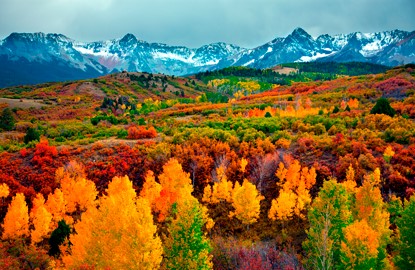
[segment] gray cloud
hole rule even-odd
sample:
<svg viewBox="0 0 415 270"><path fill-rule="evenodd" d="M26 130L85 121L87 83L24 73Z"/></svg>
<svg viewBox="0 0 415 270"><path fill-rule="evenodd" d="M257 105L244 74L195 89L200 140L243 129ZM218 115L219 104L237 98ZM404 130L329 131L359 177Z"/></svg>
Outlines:
<svg viewBox="0 0 415 270"><path fill-rule="evenodd" d="M327 33L332 34L355 32L372 32L397 29L411 31L415 30L415 0L248 0L108 0L2 0L0 11L0 37L4 38L12 32L32 32L61 33L80 41L91 41L118 38L127 33L133 33L137 38L151 42L162 42L174 45L184 45L194 47L213 42L222 41L248 47L258 46L278 36L285 36L297 27L302 27L313 36Z"/></svg>

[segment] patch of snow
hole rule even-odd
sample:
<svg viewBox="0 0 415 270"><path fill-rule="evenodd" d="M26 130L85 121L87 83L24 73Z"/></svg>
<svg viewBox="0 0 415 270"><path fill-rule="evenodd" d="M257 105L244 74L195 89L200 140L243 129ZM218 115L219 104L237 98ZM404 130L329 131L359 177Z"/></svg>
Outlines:
<svg viewBox="0 0 415 270"><path fill-rule="evenodd" d="M265 56L267 54L273 51L273 48L272 47L268 47L266 52L261 56L260 55L259 59L263 59Z"/></svg>
<svg viewBox="0 0 415 270"><path fill-rule="evenodd" d="M219 60L211 60L202 64L200 63L196 63L195 67L196 66L209 65L215 65L219 63Z"/></svg>
<svg viewBox="0 0 415 270"><path fill-rule="evenodd" d="M247 66L255 62L255 59L253 59L243 64L242 66Z"/></svg>
<svg viewBox="0 0 415 270"><path fill-rule="evenodd" d="M333 38L333 45L336 46L336 47L341 49L342 48L346 45L347 45L348 41L348 37L345 35L341 34L339 35L335 35Z"/></svg>
<svg viewBox="0 0 415 270"><path fill-rule="evenodd" d="M367 39L371 39L374 38L375 34L373 33L363 33L362 36Z"/></svg>
<svg viewBox="0 0 415 270"><path fill-rule="evenodd" d="M299 59L294 62L309 62L314 61L320 58L329 56L335 53L335 52L327 54L319 53L314 54L316 55L308 56L303 56Z"/></svg>
<svg viewBox="0 0 415 270"><path fill-rule="evenodd" d="M74 46L74 49L81 53L82 54L91 55L95 54L94 53L92 49L86 49L88 48Z"/></svg>
<svg viewBox="0 0 415 270"><path fill-rule="evenodd" d="M165 60L170 60L168 59L176 60L187 63L192 63L196 62L193 60L194 53L192 53L190 57L184 57L181 55L176 54L169 52L152 52L152 56L155 58L157 58Z"/></svg>
<svg viewBox="0 0 415 270"><path fill-rule="evenodd" d="M103 50L95 51L91 48L87 48L83 47L74 46L74 49L81 53L82 54L89 55L98 56L109 57L114 55L110 53L109 54L108 50Z"/></svg>
<svg viewBox="0 0 415 270"><path fill-rule="evenodd" d="M378 52L383 48L386 44L383 46L381 45L381 41L379 40L374 40L374 41L363 46L361 50L359 51L363 56L367 57L377 53Z"/></svg>
<svg viewBox="0 0 415 270"><path fill-rule="evenodd" d="M362 49L365 50L372 51L381 49L382 47L379 40L375 40L374 42L366 44Z"/></svg>
<svg viewBox="0 0 415 270"><path fill-rule="evenodd" d="M386 35L382 34L379 39L373 39L373 41L364 45L360 51L361 54L366 57L373 55L384 49L385 47L398 41L400 39L394 38L390 35Z"/></svg>

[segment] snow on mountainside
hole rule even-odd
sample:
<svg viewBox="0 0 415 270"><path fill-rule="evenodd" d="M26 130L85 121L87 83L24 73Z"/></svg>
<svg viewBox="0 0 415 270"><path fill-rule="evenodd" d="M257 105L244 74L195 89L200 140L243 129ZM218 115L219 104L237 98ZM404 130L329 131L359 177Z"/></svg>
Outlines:
<svg viewBox="0 0 415 270"><path fill-rule="evenodd" d="M199 70L199 67L208 67L217 64L219 60L239 52L241 48L237 46L223 43L217 43L206 45L196 49L191 49L181 46L170 46L165 44L155 43L149 43L137 40L133 34L128 34L122 38L103 42L85 43L76 43L74 49L86 56L94 59L110 70L146 71L156 73L162 73L180 75L192 73Z"/></svg>
<svg viewBox="0 0 415 270"><path fill-rule="evenodd" d="M231 65L245 65L257 68L268 68L281 63L294 62L325 61L345 62L354 61L359 61L377 63L391 66L413 62L413 57L409 56L415 49L411 42L405 44L405 50L397 49L387 57L384 56L387 48L397 48L401 46L400 42L406 39L414 40L410 33L398 30L375 33L363 33L357 32L345 35L343 34L333 36L327 35L322 35L316 38L312 38L307 32L300 28L298 28L285 38L280 38L276 39L272 42L259 47L239 54L236 61L234 56L222 61L222 63L231 63ZM265 47L271 48L273 53L264 53ZM400 62L395 60L397 58L401 60Z"/></svg>
<svg viewBox="0 0 415 270"><path fill-rule="evenodd" d="M232 66L247 66L255 68L268 68L282 63L293 62L324 61L335 61L339 62L360 61L376 63L392 66L415 62L415 32L409 32L397 30L374 33L362 33L358 32L331 36L326 34L315 38L311 37L305 30L298 28L285 38L279 37L261 46L251 49L246 49L233 45L220 42L206 45L195 49L158 43L150 43L137 39L133 34L127 34L122 38L104 41L92 42L78 42L60 34L28 33L14 33L0 41L0 75L0 87L16 84L44 82L50 80L67 80L89 78L123 70L132 71L141 71L174 75L183 75Z"/></svg>

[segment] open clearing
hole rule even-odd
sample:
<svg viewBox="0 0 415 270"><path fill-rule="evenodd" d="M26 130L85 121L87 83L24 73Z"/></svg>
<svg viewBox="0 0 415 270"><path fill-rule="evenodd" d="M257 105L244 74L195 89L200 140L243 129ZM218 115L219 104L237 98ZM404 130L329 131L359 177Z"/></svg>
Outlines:
<svg viewBox="0 0 415 270"><path fill-rule="evenodd" d="M7 103L10 108L14 108L14 107L26 109L32 107L36 108L40 108L46 106L50 106L47 104L43 103L43 100L27 99L16 99L4 98L0 98L0 104L3 103Z"/></svg>

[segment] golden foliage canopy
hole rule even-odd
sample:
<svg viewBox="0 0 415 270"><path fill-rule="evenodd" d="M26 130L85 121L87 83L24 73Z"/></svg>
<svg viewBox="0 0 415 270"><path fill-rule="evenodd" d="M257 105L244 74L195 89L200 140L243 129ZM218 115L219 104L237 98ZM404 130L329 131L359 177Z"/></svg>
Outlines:
<svg viewBox="0 0 415 270"><path fill-rule="evenodd" d="M258 220L260 212L260 203L264 198L259 192L254 184L250 183L247 179L244 179L242 186L236 181L232 194L232 204L234 211L230 212L230 217L235 217L240 220L244 224L250 224L254 223Z"/></svg>
<svg viewBox="0 0 415 270"><path fill-rule="evenodd" d="M17 193L13 198L4 219L3 228L3 232L2 239L16 239L30 235L29 234L29 218L28 209L27 205L25 201L25 196L21 193Z"/></svg>
<svg viewBox="0 0 415 270"><path fill-rule="evenodd" d="M131 182L126 175L125 177L114 177L110 183L106 191L107 195L99 199L99 208L93 207L89 208L82 216L81 221L74 225L76 233L69 238L72 244L71 253L63 257L64 264L70 269L77 268L85 264L101 269L107 268L114 269L158 269L162 259L162 248L161 241L156 234L157 229L153 222L150 205L146 199L140 197L136 199L136 194Z"/></svg>

